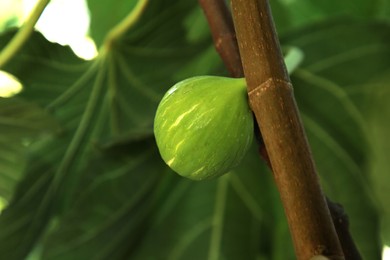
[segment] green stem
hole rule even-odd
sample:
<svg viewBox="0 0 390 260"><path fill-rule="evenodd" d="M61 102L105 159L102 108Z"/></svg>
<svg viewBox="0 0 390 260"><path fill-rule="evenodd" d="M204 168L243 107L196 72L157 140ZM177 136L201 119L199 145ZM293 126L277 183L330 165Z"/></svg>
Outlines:
<svg viewBox="0 0 390 260"><path fill-rule="evenodd" d="M39 1L32 12L29 17L26 21L21 27L17 33L1 52L0 55L0 68L4 67L5 64L12 59L12 58L19 50L27 40L33 31L35 25L42 13L45 8L50 1L51 0L39 0Z"/></svg>
<svg viewBox="0 0 390 260"><path fill-rule="evenodd" d="M114 41L119 38L123 36L134 24L138 21L146 7L149 1L150 0L138 0L138 2L131 12L118 24L109 32L105 41L104 48L109 49Z"/></svg>

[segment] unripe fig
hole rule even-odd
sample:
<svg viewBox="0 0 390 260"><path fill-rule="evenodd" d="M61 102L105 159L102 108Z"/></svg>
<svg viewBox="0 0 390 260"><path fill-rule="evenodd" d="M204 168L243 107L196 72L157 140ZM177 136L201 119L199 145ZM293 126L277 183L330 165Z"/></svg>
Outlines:
<svg viewBox="0 0 390 260"><path fill-rule="evenodd" d="M176 84L163 97L158 107L154 123L154 131L158 148L163 159L174 171L183 176L195 180L202 180L217 177L228 172L240 163L251 144L253 137L253 118L248 104L245 79L239 79L211 76L200 76L187 79Z"/></svg>

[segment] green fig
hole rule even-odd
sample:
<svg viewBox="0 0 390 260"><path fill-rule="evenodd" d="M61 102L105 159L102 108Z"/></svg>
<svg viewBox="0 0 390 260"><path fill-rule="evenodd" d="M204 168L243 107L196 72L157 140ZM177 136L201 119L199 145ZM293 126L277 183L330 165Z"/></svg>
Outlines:
<svg viewBox="0 0 390 260"><path fill-rule="evenodd" d="M162 99L157 110L154 123L154 131L156 140L161 156L168 166L180 175L195 180L209 179L220 176L228 172L240 163L250 146L253 138L253 120L251 111L248 104L245 79L210 76L198 76L181 81L168 90Z"/></svg>

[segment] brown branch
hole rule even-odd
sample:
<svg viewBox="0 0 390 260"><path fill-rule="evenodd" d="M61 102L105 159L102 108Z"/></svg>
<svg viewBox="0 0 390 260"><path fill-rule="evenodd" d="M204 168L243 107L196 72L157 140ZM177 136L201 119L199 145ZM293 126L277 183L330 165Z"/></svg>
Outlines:
<svg viewBox="0 0 390 260"><path fill-rule="evenodd" d="M321 190L313 159L311 153L294 98L292 86L284 62L275 30L269 5L268 0L232 0L232 10L237 37L245 75L247 82L250 105L256 117L266 147L273 171L274 178L280 194L286 214L296 253L298 259L310 259L316 256L322 255L332 259L345 259L324 197Z"/></svg>
<svg viewBox="0 0 390 260"><path fill-rule="evenodd" d="M225 65L232 77L243 77L244 75L240 56L239 52L236 38L234 30L233 21L229 10L224 0L198 0L204 12L210 28L212 35L215 47L224 62Z"/></svg>
<svg viewBox="0 0 390 260"><path fill-rule="evenodd" d="M213 39L215 47L231 76L239 78L244 77L244 73L233 23L232 17L225 0L199 0L199 3L204 13L209 25ZM260 155L271 169L267 152L263 144L260 144ZM261 133L256 126L255 132L257 138L262 142Z"/></svg>
<svg viewBox="0 0 390 260"><path fill-rule="evenodd" d="M237 42L230 12L227 7L224 0L199 0L199 1L208 21L215 44L215 46L226 66L233 77L243 77L243 71ZM328 207L332 216L333 222L342 247L346 260L360 260L361 257L350 234L348 224L348 217L345 213L340 205L327 200ZM260 154L268 166L272 170L267 151L261 142L259 149Z"/></svg>

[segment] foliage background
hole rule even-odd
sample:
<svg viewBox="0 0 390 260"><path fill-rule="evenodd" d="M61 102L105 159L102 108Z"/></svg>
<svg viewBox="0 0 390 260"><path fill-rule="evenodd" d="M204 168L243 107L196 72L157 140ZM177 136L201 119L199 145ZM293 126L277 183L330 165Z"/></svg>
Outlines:
<svg viewBox="0 0 390 260"><path fill-rule="evenodd" d="M164 92L177 81L195 75L223 75L227 73L213 47L206 23L196 1L151 0L137 23L111 42L106 35L135 7L136 1L88 0L91 17L90 34L100 48L98 58L87 62L75 56L68 47L49 42L38 32L34 33L25 46L4 69L18 78L25 88L16 97L0 99L0 196L7 204L0 216L0 259L278 259L295 259L284 214L271 175L259 158L254 146L240 167L223 177L213 181L193 182L180 178L166 167L160 158L153 137L152 126L155 109ZM272 0L271 3L282 46L299 48L304 53L304 60L291 76L297 100L326 194L343 205L350 218L352 234L365 259L379 259L383 243L390 244L389 170L390 92L390 0L314 1ZM0 39L2 49L15 32L6 25Z"/></svg>

